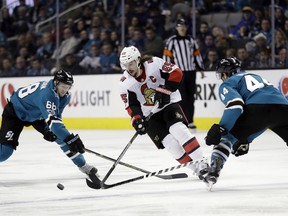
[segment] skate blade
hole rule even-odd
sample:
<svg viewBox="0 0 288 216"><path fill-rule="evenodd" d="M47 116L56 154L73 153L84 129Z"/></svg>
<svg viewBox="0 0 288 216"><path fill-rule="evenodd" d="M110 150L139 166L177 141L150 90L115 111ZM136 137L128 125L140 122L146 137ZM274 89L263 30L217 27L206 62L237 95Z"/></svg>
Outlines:
<svg viewBox="0 0 288 216"><path fill-rule="evenodd" d="M206 182L207 189L206 187L207 191L211 192L214 184L214 182L208 182L207 184Z"/></svg>

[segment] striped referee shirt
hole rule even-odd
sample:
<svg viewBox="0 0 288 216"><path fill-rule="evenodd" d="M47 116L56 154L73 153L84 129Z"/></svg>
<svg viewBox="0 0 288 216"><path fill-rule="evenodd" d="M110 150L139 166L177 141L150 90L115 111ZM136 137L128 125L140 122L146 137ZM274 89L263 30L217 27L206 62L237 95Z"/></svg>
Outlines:
<svg viewBox="0 0 288 216"><path fill-rule="evenodd" d="M174 35L169 38L168 38L164 49L163 58L166 61L175 64L184 71L195 71L196 69L196 63L200 70L204 70L204 66L202 58L199 47L197 43L192 37L188 35L184 37L178 35Z"/></svg>

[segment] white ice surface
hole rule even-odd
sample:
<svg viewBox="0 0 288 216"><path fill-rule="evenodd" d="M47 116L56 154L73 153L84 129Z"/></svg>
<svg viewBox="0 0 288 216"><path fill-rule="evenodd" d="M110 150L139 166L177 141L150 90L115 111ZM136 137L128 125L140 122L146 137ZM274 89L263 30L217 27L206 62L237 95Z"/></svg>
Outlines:
<svg viewBox="0 0 288 216"><path fill-rule="evenodd" d="M20 144L17 150L8 161L0 164L0 216L20 216L67 215L128 216L167 216L190 215L200 216L205 215L225 215L230 216L243 215L252 216L288 215L288 150L286 145L281 139L271 132L266 132L254 141L250 148L249 154L238 158L231 156L225 166L218 181L214 186L211 193L207 191L204 183L191 174L186 167L173 172L186 172L190 178L174 180L164 180L153 177L109 189L94 190L87 187L85 181L85 177L62 152L56 144L47 142L34 130L24 129L20 139ZM147 136L139 136L130 147L124 156L122 161L150 171L155 171L173 166L178 165L166 150L157 150ZM132 130L115 131L95 130L79 130L74 132L79 133L87 148L116 159L134 134ZM142 175L143 173L118 165L106 182L108 184ZM111 167L113 163L89 153L85 153L86 160L97 167L102 179ZM195 133L202 146L205 157L210 155L212 148L204 145L204 137L207 131L198 131ZM62 191L55 186L59 183L63 184L66 188Z"/></svg>

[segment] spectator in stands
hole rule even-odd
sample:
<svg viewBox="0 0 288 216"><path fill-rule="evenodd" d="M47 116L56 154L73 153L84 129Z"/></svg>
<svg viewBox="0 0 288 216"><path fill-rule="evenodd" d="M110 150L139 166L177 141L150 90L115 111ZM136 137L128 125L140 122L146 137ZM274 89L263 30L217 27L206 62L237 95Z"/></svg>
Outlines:
<svg viewBox="0 0 288 216"><path fill-rule="evenodd" d="M66 71L72 72L70 73L73 75L81 74L85 74L87 73L85 69L80 66L78 61L76 60L75 56L71 53L69 54L67 54L62 61L63 61L61 68Z"/></svg>
<svg viewBox="0 0 288 216"><path fill-rule="evenodd" d="M79 42L75 49L75 53L77 57L82 58L83 58L88 54L89 50L89 36L87 30L82 30L80 33L80 38L78 40Z"/></svg>
<svg viewBox="0 0 288 216"><path fill-rule="evenodd" d="M16 71L15 69L12 65L12 60L9 58L4 58L1 63L2 63L0 71L0 77L14 77L19 75L17 73L16 75Z"/></svg>
<svg viewBox="0 0 288 216"><path fill-rule="evenodd" d="M29 7L26 3L26 0L19 0L19 6L18 4L15 8L14 6L13 12L13 16L17 19L20 18L18 17L23 15L24 14L19 14L19 8L22 8L20 7L24 8L27 13L29 12L30 6ZM26 14L25 15L26 17Z"/></svg>
<svg viewBox="0 0 288 216"><path fill-rule="evenodd" d="M280 50L283 48L288 48L288 41L286 36L284 32L279 28L275 30L275 54L278 55Z"/></svg>
<svg viewBox="0 0 288 216"><path fill-rule="evenodd" d="M248 6L244 6L242 10L242 17L238 24L232 29L229 35L231 38L242 39L243 39L251 37L251 33L253 32L253 28L255 20L255 15L254 15L252 7Z"/></svg>
<svg viewBox="0 0 288 216"><path fill-rule="evenodd" d="M284 29L283 30L287 38L288 38L288 18L286 18L284 24Z"/></svg>
<svg viewBox="0 0 288 216"><path fill-rule="evenodd" d="M88 6L85 6L83 9L81 17L81 20L83 20L85 26L85 30L86 29L88 30L91 26L92 9L92 8Z"/></svg>
<svg viewBox="0 0 288 216"><path fill-rule="evenodd" d="M210 31L208 23L205 21L201 21L199 28L198 35L197 33L196 38L198 41L199 47L202 48L204 46L205 42L205 40L206 36L210 34L211 36L211 31ZM201 51L202 53L202 50Z"/></svg>
<svg viewBox="0 0 288 216"><path fill-rule="evenodd" d="M0 44L0 62L5 58L7 58L12 59L12 55L7 48L7 46L5 45Z"/></svg>
<svg viewBox="0 0 288 216"><path fill-rule="evenodd" d="M109 43L102 45L102 52L100 55L100 61L101 69L101 73L106 74L117 73L121 72L120 64L118 58L117 54L112 52L112 45Z"/></svg>
<svg viewBox="0 0 288 216"><path fill-rule="evenodd" d="M25 59L21 56L17 56L19 57L16 57L15 66L15 70L17 75L20 76L26 76L27 74L27 63Z"/></svg>
<svg viewBox="0 0 288 216"><path fill-rule="evenodd" d="M2 20L0 20L1 31L5 34L6 37L10 37L14 35L14 29L12 24L14 23L14 19L13 16L10 15L9 10L8 8L3 8L1 9L2 15Z"/></svg>
<svg viewBox="0 0 288 216"><path fill-rule="evenodd" d="M33 53L30 53L27 47L23 46L24 47L20 47L18 55L23 57L23 58L27 60L25 61L29 61L32 54Z"/></svg>
<svg viewBox="0 0 288 216"><path fill-rule="evenodd" d="M257 58L256 65L255 66L260 69L261 68L262 68L266 69L271 68L271 60L268 50L263 50L265 49L261 50L260 51L258 55L257 54Z"/></svg>
<svg viewBox="0 0 288 216"><path fill-rule="evenodd" d="M143 34L141 30L142 29L136 28L133 33L133 37L129 40L127 42L127 46L134 46L141 52L145 51L144 50L144 39Z"/></svg>
<svg viewBox="0 0 288 216"><path fill-rule="evenodd" d="M91 29L96 28L97 28L101 29L102 25L102 17L98 15L93 15L92 19L91 20Z"/></svg>
<svg viewBox="0 0 288 216"><path fill-rule="evenodd" d="M134 26L128 26L127 29L127 34L124 36L126 36L125 41L127 44L127 41L132 39L134 34L135 28Z"/></svg>
<svg viewBox="0 0 288 216"><path fill-rule="evenodd" d="M28 13L29 21L30 24L35 25L39 20L39 16L42 5L43 6L40 0L33 0L33 6L30 8Z"/></svg>
<svg viewBox="0 0 288 216"><path fill-rule="evenodd" d="M275 5L275 29L281 28L279 29L284 29L285 17L283 8L277 5ZM269 12L271 13L271 5L269 8Z"/></svg>
<svg viewBox="0 0 288 216"><path fill-rule="evenodd" d="M266 43L267 45L266 40L267 40L265 35L262 33L261 33L257 34L257 35L253 37L253 41L254 40L256 45L255 49L254 56L258 54L259 53L261 52L259 51L266 50L268 49Z"/></svg>
<svg viewBox="0 0 288 216"><path fill-rule="evenodd" d="M90 50L87 56L86 55L79 64L82 67L86 69L87 73L100 73L101 71L100 58L99 53L100 55L100 48L96 45L92 45L90 48Z"/></svg>
<svg viewBox="0 0 288 216"><path fill-rule="evenodd" d="M263 18L261 24L261 28L259 33L263 33L265 35L266 39L266 46L269 46L267 47L271 46L272 39L272 35L271 30L270 20L266 18Z"/></svg>
<svg viewBox="0 0 288 216"><path fill-rule="evenodd" d="M36 57L32 57L30 60L30 67L27 72L27 76L41 76L50 75L50 73L48 69L43 66L45 65L43 65L41 60L40 59Z"/></svg>
<svg viewBox="0 0 288 216"><path fill-rule="evenodd" d="M102 42L100 38L100 35L101 29L97 27L93 27L91 31L91 35L89 35L90 40L89 41L87 45L87 47L90 47L92 45L102 46L103 43Z"/></svg>
<svg viewBox="0 0 288 216"><path fill-rule="evenodd" d="M216 49L215 43L214 42L214 38L212 34L209 34L205 36L204 45L203 43L201 47L200 45L201 54L204 61L207 59L208 51L208 50L212 49Z"/></svg>
<svg viewBox="0 0 288 216"><path fill-rule="evenodd" d="M164 16L160 14L160 9L155 7L148 10L148 16L146 22L145 28L149 27L154 28L155 33L162 38L165 37L166 37L164 26L163 24L165 23L165 18ZM161 2L159 1L158 1L159 3Z"/></svg>
<svg viewBox="0 0 288 216"><path fill-rule="evenodd" d="M162 58L163 51L164 47L164 43L161 37L157 35L154 28L152 27L147 27L145 30L144 48L145 53L150 55L160 57Z"/></svg>
<svg viewBox="0 0 288 216"><path fill-rule="evenodd" d="M66 20L66 24L65 22L64 27L66 30L67 28L70 29L74 36L76 37L76 32L77 32L74 18L70 17L69 16Z"/></svg>
<svg viewBox="0 0 288 216"><path fill-rule="evenodd" d="M277 58L276 57L276 61L275 64L276 68L282 68L287 69L288 67L288 52L287 48L282 48L279 52L279 54Z"/></svg>
<svg viewBox="0 0 288 216"><path fill-rule="evenodd" d="M38 18L39 19L35 22L37 23L47 20L50 16L48 14L48 10L47 6L43 5L40 7Z"/></svg>
<svg viewBox="0 0 288 216"><path fill-rule="evenodd" d="M55 48L55 44L52 42L51 37L51 33L49 32L44 32L42 36L41 44L38 48L36 52L37 57L41 58L42 59L47 59L51 57L53 53Z"/></svg>
<svg viewBox="0 0 288 216"><path fill-rule="evenodd" d="M113 52L117 53L119 52L119 48L121 43L119 37L119 36L116 30L113 30L110 35L110 44L111 42Z"/></svg>
<svg viewBox="0 0 288 216"><path fill-rule="evenodd" d="M237 59L241 62L241 68L244 70L250 69L254 67L255 67L255 62L250 60L249 55L245 47L241 47L237 49L237 56L236 54Z"/></svg>
<svg viewBox="0 0 288 216"><path fill-rule="evenodd" d="M229 48L225 50L225 58L231 58L236 56L236 50L233 48Z"/></svg>
<svg viewBox="0 0 288 216"><path fill-rule="evenodd" d="M100 33L100 39L102 43L102 44L109 43L110 43L110 36L109 32L103 29L102 29Z"/></svg>
<svg viewBox="0 0 288 216"><path fill-rule="evenodd" d="M59 57L59 60L60 59L64 57L68 54L74 53L75 50L77 45L78 45L78 41L74 35L73 34L71 30L72 29L67 28L65 29L64 30L64 36L63 34L64 39L61 43L58 49L55 49L55 50L52 56L52 59L57 59L55 58Z"/></svg>
<svg viewBox="0 0 288 216"><path fill-rule="evenodd" d="M86 28L85 23L83 19L79 19L76 24L75 33L75 35L77 38L82 37L80 35L82 31L87 31L88 28Z"/></svg>
<svg viewBox="0 0 288 216"><path fill-rule="evenodd" d="M252 37L253 35L254 37L255 32L258 32L261 30L261 24L263 17L264 19L264 14L263 10L259 8L255 8L254 11L255 18L254 25L253 29L254 33L252 33Z"/></svg>
<svg viewBox="0 0 288 216"><path fill-rule="evenodd" d="M29 18L27 14L28 14L27 8L24 6L19 6L17 9L17 14L18 14L15 19L12 25L15 30L15 34L17 35L20 34L24 34L28 32L29 30Z"/></svg>
<svg viewBox="0 0 288 216"><path fill-rule="evenodd" d="M205 71L206 70L211 71L215 71L216 69L217 64L218 66L219 57L216 49L210 49L209 51L208 49L207 58L204 64Z"/></svg>
<svg viewBox="0 0 288 216"><path fill-rule="evenodd" d="M214 26L211 31L214 37L214 43L217 50L218 54L221 59L225 57L225 50L232 46L230 44L230 39L224 31L224 29L218 26Z"/></svg>

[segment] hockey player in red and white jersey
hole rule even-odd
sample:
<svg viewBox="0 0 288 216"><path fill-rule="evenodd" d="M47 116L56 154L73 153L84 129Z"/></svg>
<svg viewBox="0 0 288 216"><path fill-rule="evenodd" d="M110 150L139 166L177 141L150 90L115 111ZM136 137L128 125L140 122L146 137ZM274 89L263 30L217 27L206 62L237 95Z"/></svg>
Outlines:
<svg viewBox="0 0 288 216"><path fill-rule="evenodd" d="M187 122L184 114L178 102L182 100L178 87L182 79L182 72L179 67L158 57L146 56L141 57L139 50L133 46L123 48L120 57L121 66L124 71L120 84L120 94L122 99L125 104L125 108L130 116L132 125L139 134L142 135L147 133L158 149L167 149L178 162L182 164L192 160L197 162L189 166L196 175L201 179L208 173L208 165L207 161L204 157L200 146L195 136L191 134L187 126ZM150 113L156 102L158 102L159 106L155 113L148 122L144 120Z"/></svg>

